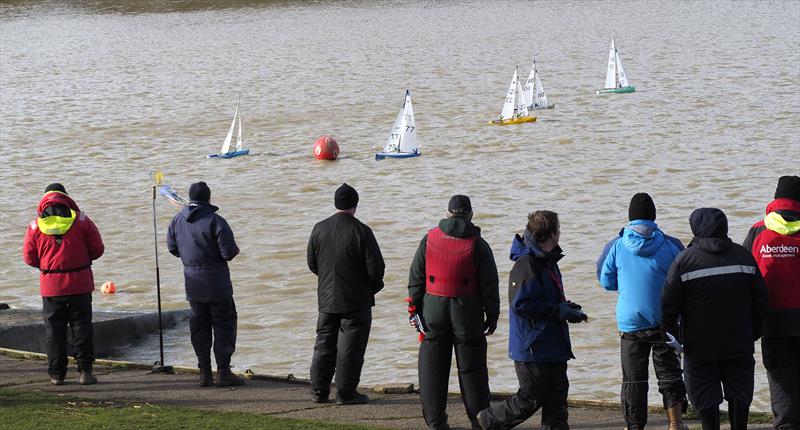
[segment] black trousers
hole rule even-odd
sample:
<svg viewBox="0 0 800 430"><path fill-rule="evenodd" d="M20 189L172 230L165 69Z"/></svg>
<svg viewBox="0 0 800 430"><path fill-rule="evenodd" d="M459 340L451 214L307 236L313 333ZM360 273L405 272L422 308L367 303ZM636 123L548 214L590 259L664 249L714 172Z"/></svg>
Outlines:
<svg viewBox="0 0 800 430"><path fill-rule="evenodd" d="M426 423L433 428L442 427L447 423L446 407L452 356L455 351L460 392L469 419L474 422L478 412L488 407L490 395L488 382L487 355L487 344L483 329L483 306L479 298L453 298L434 296L425 294L423 312L428 332L420 347L418 359L418 371L423 413Z"/></svg>
<svg viewBox="0 0 800 430"><path fill-rule="evenodd" d="M364 355L368 341L372 319L371 306L364 309L343 314L319 312L316 331L317 335L310 372L312 391L321 397L327 397L330 393L330 385L335 373L336 395L338 399L349 400L356 396L357 390L364 361Z"/></svg>
<svg viewBox="0 0 800 430"><path fill-rule="evenodd" d="M724 399L729 402L737 401L746 408L752 403L754 384L754 359L751 354L724 360L696 360L689 355L684 355L684 370L686 387L690 401L696 410L700 412L709 409L718 408Z"/></svg>
<svg viewBox="0 0 800 430"><path fill-rule="evenodd" d="M495 430L514 428L529 418L540 408L542 409L541 429L568 430L568 408L567 399L569 384L567 376L567 363L539 363L514 361L515 369L519 383L519 390L515 395L500 403L493 403L488 411L489 428Z"/></svg>
<svg viewBox="0 0 800 430"><path fill-rule="evenodd" d="M71 332L71 341L73 351L79 372L91 372L93 363L95 359L93 339L92 310L92 297L90 292L85 294L51 297L43 297L43 317L47 344L48 372L51 377L63 379L67 372L67 345L68 325Z"/></svg>
<svg viewBox="0 0 800 430"><path fill-rule="evenodd" d="M659 330L654 329L623 333L620 340L623 381L621 388L621 401L628 430L636 430L643 429L647 422L647 396L649 385L649 358L652 352L653 364L658 382L658 389L662 396L664 407L668 408L676 404L683 402L686 394L678 355L665 343Z"/></svg>
<svg viewBox="0 0 800 430"><path fill-rule="evenodd" d="M762 337L762 351L764 365L767 371L770 393L772 410L774 415L774 428L780 430L800 430L800 336L789 336L785 337Z"/></svg>
<svg viewBox="0 0 800 430"><path fill-rule="evenodd" d="M198 359L198 368L203 369L211 369L211 361L210 357L212 346L218 370L230 368L231 357L235 350L238 317L234 301L232 297L225 300L214 302L189 302L191 307L190 328L191 342Z"/></svg>

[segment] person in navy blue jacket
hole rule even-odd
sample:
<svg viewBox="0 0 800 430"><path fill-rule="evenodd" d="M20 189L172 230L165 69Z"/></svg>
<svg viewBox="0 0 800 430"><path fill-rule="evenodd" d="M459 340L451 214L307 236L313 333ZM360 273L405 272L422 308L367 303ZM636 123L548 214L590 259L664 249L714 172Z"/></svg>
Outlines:
<svg viewBox="0 0 800 430"><path fill-rule="evenodd" d="M496 403L478 413L478 422L482 429L510 429L522 423L542 407L541 429L556 430L569 430L567 398L569 385L567 375L567 361L573 357L567 322L576 323L589 320L581 310L581 306L566 300L562 283L562 277L557 262L564 256L558 244L560 235L560 225L556 213L542 210L529 214L526 230L521 238L518 234L512 243L511 258L515 262L509 277L509 356L513 360L520 387L515 395L500 403Z"/></svg>
<svg viewBox="0 0 800 430"><path fill-rule="evenodd" d="M651 197L645 193L636 193L629 203L629 223L604 247L603 252L597 262L597 277L602 287L609 291L619 291L616 309L617 324L620 332L622 375L621 398L624 416L628 430L639 430L644 428L647 422L647 403L649 358L652 349L653 363L659 388L670 423L669 430L682 430L681 415L686 394L678 355L667 345L660 329L661 317L661 294L670 265L684 247L679 240L663 233L655 223L656 209Z"/></svg>
<svg viewBox="0 0 800 430"><path fill-rule="evenodd" d="M186 296L191 308L190 327L191 341L198 359L198 366L201 371L200 386L211 386L212 380L210 353L213 346L218 373L217 386L244 385L244 380L231 372L230 364L236 341L237 317L228 263L240 252L235 242L233 232L224 218L216 213L218 207L210 204L210 190L205 181L191 184L189 191L190 204L179 212L170 223L167 235L167 245L170 253L180 258L183 264ZM212 330L214 337L212 344Z"/></svg>

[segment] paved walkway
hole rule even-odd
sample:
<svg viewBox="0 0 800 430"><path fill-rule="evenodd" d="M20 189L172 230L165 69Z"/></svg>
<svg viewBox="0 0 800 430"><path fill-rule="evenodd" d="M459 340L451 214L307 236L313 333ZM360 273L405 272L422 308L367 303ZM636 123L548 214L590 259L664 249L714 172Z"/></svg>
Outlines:
<svg viewBox="0 0 800 430"><path fill-rule="evenodd" d="M394 429L425 429L419 397L416 393L402 394L387 394L364 388L363 392L368 393L372 400L368 405L338 406L334 403L316 404L310 401L309 387L306 382L266 376L254 376L244 386L233 388L202 388L195 385L199 375L191 369L178 368L175 374L150 374L147 366L135 365L121 365L111 362L98 361L94 371L100 383L90 386L82 386L77 383L77 373L72 363L64 386L50 385L45 363L39 355L27 353L28 359L17 358L19 354L0 350L0 387L43 392L95 400L109 400L168 404L210 410L239 411L291 418L301 418L368 425ZM618 407L604 407L592 406L572 404L570 410L570 429L623 429L625 425ZM452 429L469 429L469 423L459 397L451 396L448 408ZM650 412L650 428L667 428L665 415ZM519 428L538 428L540 412ZM770 425L750 425L750 429L769 429ZM690 422L693 428L699 428L698 422Z"/></svg>

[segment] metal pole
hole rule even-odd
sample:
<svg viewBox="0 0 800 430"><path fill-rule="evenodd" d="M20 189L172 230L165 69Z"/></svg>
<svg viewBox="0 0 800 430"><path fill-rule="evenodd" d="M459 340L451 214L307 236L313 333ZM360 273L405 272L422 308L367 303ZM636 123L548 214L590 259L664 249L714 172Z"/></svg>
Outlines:
<svg viewBox="0 0 800 430"><path fill-rule="evenodd" d="M156 265L156 282L157 292L158 314L159 335L160 361L155 362L151 373L173 373L173 369L172 366L164 366L164 360L163 337L161 299L160 294L160 274L158 258L156 212L155 201L156 203L156 185L154 184L152 188L152 202L153 214L154 236L155 261Z"/></svg>

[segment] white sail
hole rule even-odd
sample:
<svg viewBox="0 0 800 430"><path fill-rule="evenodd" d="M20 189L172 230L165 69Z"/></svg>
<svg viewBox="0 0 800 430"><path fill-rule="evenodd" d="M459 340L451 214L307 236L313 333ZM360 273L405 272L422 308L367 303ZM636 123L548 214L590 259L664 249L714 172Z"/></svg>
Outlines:
<svg viewBox="0 0 800 430"><path fill-rule="evenodd" d="M236 145L235 150L237 151L241 151L242 149L242 134L241 115L239 114L237 115L238 119L238 129Z"/></svg>
<svg viewBox="0 0 800 430"><path fill-rule="evenodd" d="M522 95L522 90L521 83L517 79L516 88L516 95L517 93L516 102L516 110L514 118L527 117L529 114L527 107L527 103Z"/></svg>
<svg viewBox="0 0 800 430"><path fill-rule="evenodd" d="M523 96L527 105L529 106L533 105L534 97L534 92L536 76L535 60L534 58L528 78L523 88Z"/></svg>
<svg viewBox="0 0 800 430"><path fill-rule="evenodd" d="M230 147L234 129L238 115L239 109L239 105L238 102L233 119L229 130L221 148L219 154L225 154L230 152Z"/></svg>
<svg viewBox="0 0 800 430"><path fill-rule="evenodd" d="M616 61L617 57L614 39L612 38L608 61L607 73L605 83L605 89L612 89L617 88L617 72Z"/></svg>
<svg viewBox="0 0 800 430"><path fill-rule="evenodd" d="M618 80L620 87L626 87L630 86L625 72L623 66L621 59L618 53L619 52L615 52L615 58L617 66Z"/></svg>
<svg viewBox="0 0 800 430"><path fill-rule="evenodd" d="M511 119L515 117L514 113L516 105L516 99L517 89L519 86L518 75L516 68L510 84L507 95L504 102L500 117L500 120L504 120Z"/></svg>
<svg viewBox="0 0 800 430"><path fill-rule="evenodd" d="M416 129L411 100L409 91L407 90L403 104L390 131L390 133L384 146L384 152L397 152L412 153L417 151L418 147L416 136Z"/></svg>
<svg viewBox="0 0 800 430"><path fill-rule="evenodd" d="M549 103L538 74L534 69L535 74L534 95L533 101L532 105L536 107L548 107Z"/></svg>
<svg viewBox="0 0 800 430"><path fill-rule="evenodd" d="M399 152L410 153L415 153L418 149L415 121L413 111L412 104L409 91L407 90L404 104L403 115L403 129L401 129L402 135L399 145Z"/></svg>

